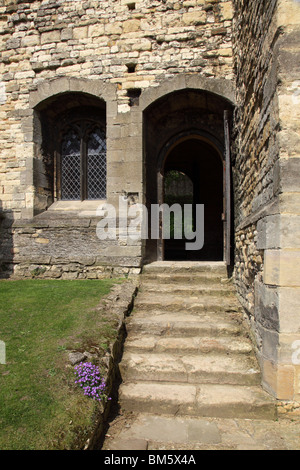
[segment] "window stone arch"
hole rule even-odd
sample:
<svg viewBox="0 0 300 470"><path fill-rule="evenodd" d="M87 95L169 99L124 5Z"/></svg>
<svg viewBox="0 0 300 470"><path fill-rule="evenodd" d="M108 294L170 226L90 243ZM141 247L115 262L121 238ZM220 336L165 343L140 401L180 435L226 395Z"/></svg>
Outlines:
<svg viewBox="0 0 300 470"><path fill-rule="evenodd" d="M93 128L98 128L105 133L105 151L106 149L107 131L108 127L107 116L111 118L117 113L116 98L116 86L97 80L92 80L63 77L39 83L29 94L29 103L32 114L24 119L23 128L25 140L33 143L33 156L28 157L26 173L26 190L29 203L27 209L24 213L24 218L30 218L49 208L53 202L61 199L60 187L59 162L61 139L61 133L71 119L75 115L83 121L88 117ZM96 196L89 196L86 191L79 197L83 199ZM105 194L102 190L101 200ZM96 171L100 171L100 167Z"/></svg>

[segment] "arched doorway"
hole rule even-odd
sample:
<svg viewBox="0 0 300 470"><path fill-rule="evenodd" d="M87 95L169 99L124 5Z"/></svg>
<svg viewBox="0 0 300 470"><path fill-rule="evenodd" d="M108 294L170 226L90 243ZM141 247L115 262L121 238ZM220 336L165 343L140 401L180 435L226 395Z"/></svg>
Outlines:
<svg viewBox="0 0 300 470"><path fill-rule="evenodd" d="M179 138L167 153L159 171L164 183L162 187L163 191L162 201L170 206L177 204L181 205L183 227L181 240L174 237L174 227L169 238L162 237L162 258L166 260L202 260L219 261L224 259L224 226L222 218L224 210L223 165L222 157L218 150L208 141L196 135ZM186 250L185 228L189 231L190 227L184 227L184 223L190 225L193 231L200 236L200 230L204 229L204 244L199 250L194 240L195 249ZM197 220L196 206L200 204L204 205L204 228L200 227L201 220ZM191 206L192 218L184 217L184 213L187 205Z"/></svg>
<svg viewBox="0 0 300 470"><path fill-rule="evenodd" d="M192 182L192 204L194 208L204 204L204 246L200 249L187 251L181 248L179 241L167 241L163 239L163 233L160 219L160 236L156 239L148 237L145 246L144 263L160 260L171 259L217 261L223 260L230 264L230 250L232 243L230 236L231 216L229 207L231 187L230 179L225 177L230 170L228 128L232 111L232 106L227 99L208 91L193 89L182 89L163 96L155 101L144 110L144 145L145 197L148 214L152 213L152 208L158 205L160 209L165 202L165 176L172 171L186 175ZM151 233L149 224L147 233ZM186 241L182 240L181 245Z"/></svg>

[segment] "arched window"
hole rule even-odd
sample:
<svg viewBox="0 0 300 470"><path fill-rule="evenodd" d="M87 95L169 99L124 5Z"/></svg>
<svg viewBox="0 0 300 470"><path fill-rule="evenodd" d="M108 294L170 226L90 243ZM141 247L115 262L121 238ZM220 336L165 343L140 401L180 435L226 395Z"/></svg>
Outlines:
<svg viewBox="0 0 300 470"><path fill-rule="evenodd" d="M67 200L72 199L81 199L81 182L80 184L81 176L81 152L80 137L73 128L63 137L61 148L61 199Z"/></svg>
<svg viewBox="0 0 300 470"><path fill-rule="evenodd" d="M106 198L106 137L104 131L99 128L95 128L89 135L87 149L87 199L102 199Z"/></svg>
<svg viewBox="0 0 300 470"><path fill-rule="evenodd" d="M87 200L106 199L106 136L105 131L99 124L89 120L81 119L68 125L62 133L60 149L58 156L58 195L61 200Z"/></svg>

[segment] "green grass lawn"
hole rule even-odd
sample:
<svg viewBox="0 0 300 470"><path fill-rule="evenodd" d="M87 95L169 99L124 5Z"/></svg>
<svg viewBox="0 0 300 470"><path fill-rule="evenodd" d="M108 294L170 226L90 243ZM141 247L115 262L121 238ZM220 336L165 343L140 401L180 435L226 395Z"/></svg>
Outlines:
<svg viewBox="0 0 300 470"><path fill-rule="evenodd" d="M107 294L115 281L111 280L81 280L75 281L53 280L0 281L0 339L6 343L6 364L0 364L0 450L8 450L71 449L80 447L85 440L97 405L93 400L84 396L74 383L74 370L68 360L68 350L75 349L84 351L96 346L104 353L107 345L116 335L117 320L101 313L96 308L101 302L101 298Z"/></svg>

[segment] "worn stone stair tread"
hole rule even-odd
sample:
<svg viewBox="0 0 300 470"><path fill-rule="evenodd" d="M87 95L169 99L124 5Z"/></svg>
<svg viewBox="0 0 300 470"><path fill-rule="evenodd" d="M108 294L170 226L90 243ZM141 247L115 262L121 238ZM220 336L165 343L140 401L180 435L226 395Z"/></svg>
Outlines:
<svg viewBox="0 0 300 470"><path fill-rule="evenodd" d="M221 335L240 335L241 331L241 327L238 323L219 317L216 314L196 315L177 313L179 312L155 314L152 312L153 317L149 316L149 312L144 313L140 311L132 317L127 320L127 328L128 332L145 332L149 334L167 335L172 336L185 335L189 336L202 335L214 335L218 337Z"/></svg>
<svg viewBox="0 0 300 470"><path fill-rule="evenodd" d="M217 321L223 321L232 322L233 320L242 321L239 313L236 309L228 307L223 310L216 310L213 308L208 308L204 310L198 309L187 309L183 306L176 306L172 309L167 309L163 306L154 305L151 309L151 314L149 313L149 309L134 307L132 314L128 318L128 322L133 322L137 319L149 318L150 316L152 322L159 321L164 317L175 321L213 321L214 323Z"/></svg>
<svg viewBox="0 0 300 470"><path fill-rule="evenodd" d="M230 281L225 282L222 277L203 276L196 278L180 274L169 276L165 275L157 275L153 276L141 277L140 287L146 287L152 290L152 289L156 288L158 289L168 287L177 289L180 288L187 290L192 288L193 290L202 288L207 290L211 289L213 290L220 289L224 291L229 290L230 294L234 292L234 286ZM193 279L195 279L195 283L191 283ZM206 283L202 284L206 279Z"/></svg>
<svg viewBox="0 0 300 470"><path fill-rule="evenodd" d="M154 282L150 283L141 283L140 293L150 293L157 292L161 295L167 293L165 294L180 295L190 295L195 296L200 299L202 296L213 295L217 296L221 295L230 298L234 299L233 292L233 288L229 288L228 286L219 285L219 284L203 286L178 283L177 284L169 283L158 283L160 284Z"/></svg>
<svg viewBox="0 0 300 470"><path fill-rule="evenodd" d="M176 354L201 352L202 353L209 353L214 352L225 353L248 354L252 352L252 345L250 341L242 337L237 338L233 336L217 338L211 337L202 337L198 336L190 337L164 337L129 334L126 340L126 350L129 351L168 352L172 352Z"/></svg>
<svg viewBox="0 0 300 470"><path fill-rule="evenodd" d="M201 381L203 383L210 381L210 383L239 384L249 385L254 384L258 384L260 380L260 372L256 366L255 362L251 356L238 357L231 355L212 354L210 355L203 354L191 355L178 355L158 353L154 354L140 353L125 351L120 368L121 374L123 381L130 380L164 381L181 382L188 382L192 383Z"/></svg>
<svg viewBox="0 0 300 470"><path fill-rule="evenodd" d="M186 283L188 282L189 284L194 286L209 285L213 286L217 285L232 286L231 282L224 276L217 273L186 273L178 272L171 275L166 272L162 273L150 273L146 275L148 276L142 275L141 278L141 285L145 286L149 284L157 283L158 285L172 283L172 285Z"/></svg>
<svg viewBox="0 0 300 470"><path fill-rule="evenodd" d="M135 383L123 383L120 388L120 400L121 406L125 407L129 411L136 411L143 410L144 413L153 413L172 414L178 416L219 417L235 418L242 417L247 418L276 419L276 407L275 400L264 392L260 386L245 386L217 384L179 384L139 382Z"/></svg>
<svg viewBox="0 0 300 470"><path fill-rule="evenodd" d="M157 261L144 266L143 271L144 274L154 273L158 272L160 274L165 272L174 274L179 273L194 273L197 275L202 272L206 273L214 273L226 276L227 274L226 266L224 262L194 261L193 262L185 261L180 262L176 261L175 262L169 261Z"/></svg>
<svg viewBox="0 0 300 470"><path fill-rule="evenodd" d="M133 323L134 321L143 319L145 320L149 319L153 322L160 322L163 318L168 319L168 321L188 321L211 322L215 323L218 321L224 321L228 323L232 323L232 321L241 322L241 318L236 310L228 308L228 310L220 311L222 310L217 311L208 307L207 310L188 310L183 307L179 308L165 309L163 305L161 308L154 306L151 310L151 315L149 314L149 310L141 308L138 309L134 308L134 310L130 317L128 317L128 323Z"/></svg>
<svg viewBox="0 0 300 470"><path fill-rule="evenodd" d="M196 295L190 295L183 298L181 295L173 295L169 293L161 293L153 298L153 294L145 293L141 292L135 303L135 309L159 309L172 310L179 308L183 310L198 310L203 311L207 310L224 311L224 309L236 311L240 310L241 308L237 301L234 297L226 299L226 302L223 296L215 295L204 295L200 296Z"/></svg>
<svg viewBox="0 0 300 470"><path fill-rule="evenodd" d="M225 322L216 324L201 323L198 321L176 322L164 321L153 323L143 321L136 321L129 326L129 331L141 332L146 332L163 336L170 336L177 337L183 334L187 336L193 336L197 334L201 335L214 334L216 338L225 335L240 336L240 327Z"/></svg>
<svg viewBox="0 0 300 470"><path fill-rule="evenodd" d="M214 292L209 292L209 295L202 294L196 293L193 295L189 295L185 297L179 293L174 293L166 291L167 292L159 292L159 300L163 303L161 304L172 302L170 303L178 302L183 303L188 305L191 303L198 302L201 304L206 302L208 303L212 303L216 302L217 304L221 303L219 296L213 293ZM156 304L157 302L157 298L153 298L153 293L149 293L146 291L140 291L139 296L137 300L137 306L140 302L144 302ZM235 307L239 305L236 297L232 294L226 301L230 306L231 302ZM221 304L224 306L224 299ZM205 291L208 292L208 290Z"/></svg>

